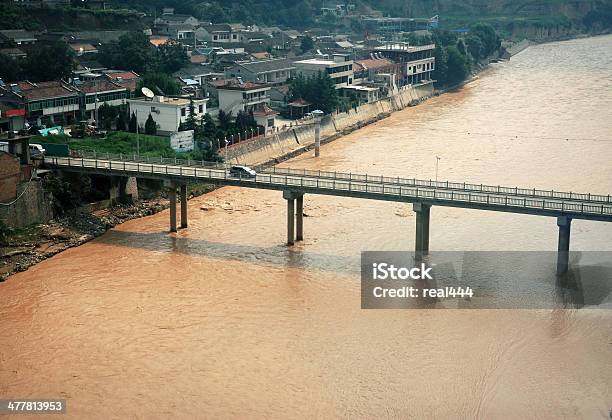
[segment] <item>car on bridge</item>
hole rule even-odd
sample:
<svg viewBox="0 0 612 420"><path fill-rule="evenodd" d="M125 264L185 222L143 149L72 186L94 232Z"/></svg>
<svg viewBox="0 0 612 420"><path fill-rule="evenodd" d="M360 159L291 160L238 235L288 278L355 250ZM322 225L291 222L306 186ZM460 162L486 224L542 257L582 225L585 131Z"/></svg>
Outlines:
<svg viewBox="0 0 612 420"><path fill-rule="evenodd" d="M230 168L230 175L236 177L255 178L257 174L256 171L251 168L247 166L237 165L235 165Z"/></svg>

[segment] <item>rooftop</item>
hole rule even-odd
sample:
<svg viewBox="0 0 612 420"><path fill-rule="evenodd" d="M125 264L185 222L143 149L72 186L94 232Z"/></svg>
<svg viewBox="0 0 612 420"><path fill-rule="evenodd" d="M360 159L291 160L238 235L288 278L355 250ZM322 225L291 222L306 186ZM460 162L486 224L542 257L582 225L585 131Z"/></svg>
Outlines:
<svg viewBox="0 0 612 420"><path fill-rule="evenodd" d="M25 39L30 40L36 40L36 38L33 33L20 29L17 29L13 30L0 30L0 36L2 36L8 39L15 40Z"/></svg>
<svg viewBox="0 0 612 420"><path fill-rule="evenodd" d="M149 103L153 105L159 104L175 106L188 106L191 101L187 98L169 97L159 96L155 96L152 100L143 97L141 98L128 99L128 102L145 102ZM195 104L208 101L208 98L203 98L199 99L192 99Z"/></svg>
<svg viewBox="0 0 612 420"><path fill-rule="evenodd" d="M374 49L377 51L382 51L405 52L415 52L435 49L435 44L432 44L420 46L413 46L406 43L395 43L393 44L384 44Z"/></svg>
<svg viewBox="0 0 612 420"><path fill-rule="evenodd" d="M249 82L245 82L241 83L238 80L227 80L225 84L218 85L216 89L225 90L233 90L246 91L264 89L271 89L267 85Z"/></svg>
<svg viewBox="0 0 612 420"><path fill-rule="evenodd" d="M355 61L353 65L353 70L358 71L362 69L367 70L374 70L391 66L395 64L392 60L384 58L380 59L370 59Z"/></svg>
<svg viewBox="0 0 612 420"><path fill-rule="evenodd" d="M79 88L83 93L88 94L93 94L97 93L111 91L124 90L126 88L112 81L103 79L96 79L98 80L84 81L80 83Z"/></svg>
<svg viewBox="0 0 612 420"><path fill-rule="evenodd" d="M61 81L54 81L35 83L27 81L18 82L19 89L22 91L18 93L29 101L71 96L76 96L78 92L75 88L68 84Z"/></svg>
<svg viewBox="0 0 612 420"><path fill-rule="evenodd" d="M292 61L288 59L284 58L278 59L272 59L262 60L247 62L238 62L237 65L242 67L254 73L262 73L274 71L284 70L291 69L295 69L296 67Z"/></svg>

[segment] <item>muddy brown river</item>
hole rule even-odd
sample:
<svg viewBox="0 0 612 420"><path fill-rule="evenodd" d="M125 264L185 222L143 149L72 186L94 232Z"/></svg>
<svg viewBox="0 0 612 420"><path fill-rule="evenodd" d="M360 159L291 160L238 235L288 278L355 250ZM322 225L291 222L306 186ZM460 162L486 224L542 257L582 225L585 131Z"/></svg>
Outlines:
<svg viewBox="0 0 612 420"><path fill-rule="evenodd" d="M190 228L169 236L167 212L125 223L88 244L68 250L0 284L0 398L66 398L68 419L262 418L524 418L585 419L608 418L612 406L612 305L591 308L542 310L360 310L359 254L364 250L413 250L415 222L411 205L312 195L305 197L305 242L286 248L286 205L280 193L227 187L189 202ZM460 92L443 95L401 112L323 147L320 159L305 154L282 165L291 167L427 178L436 177L436 154L439 158L438 179L612 194L612 35L531 47L505 63L496 64ZM558 229L553 218L436 207L432 209L430 249L444 251L555 251ZM612 252L612 224L576 220L573 224L571 250Z"/></svg>

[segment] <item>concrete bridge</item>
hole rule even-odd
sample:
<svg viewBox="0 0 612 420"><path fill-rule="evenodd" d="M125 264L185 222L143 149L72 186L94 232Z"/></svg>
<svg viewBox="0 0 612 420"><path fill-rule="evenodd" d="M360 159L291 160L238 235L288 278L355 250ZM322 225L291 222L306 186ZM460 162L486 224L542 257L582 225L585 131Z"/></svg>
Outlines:
<svg viewBox="0 0 612 420"><path fill-rule="evenodd" d="M412 203L416 216L416 231L415 250L418 255L428 254L429 248L430 211L432 206L441 206L555 217L559 228L557 271L561 275L568 270L571 221L577 219L612 222L612 200L610 195L582 194L544 190L474 184L431 181L404 178L277 168L259 173L253 178L231 176L228 170L222 165L196 161L178 161L174 159L97 155L92 154L85 157L45 157L45 166L63 170L119 177L133 177L163 180L168 188L170 203L170 232L177 231L177 203L176 191L180 186L181 216L181 228L187 228L187 182L197 182L282 191L287 204L287 243L292 246L295 241L303 240L303 200L305 194L315 194Z"/></svg>

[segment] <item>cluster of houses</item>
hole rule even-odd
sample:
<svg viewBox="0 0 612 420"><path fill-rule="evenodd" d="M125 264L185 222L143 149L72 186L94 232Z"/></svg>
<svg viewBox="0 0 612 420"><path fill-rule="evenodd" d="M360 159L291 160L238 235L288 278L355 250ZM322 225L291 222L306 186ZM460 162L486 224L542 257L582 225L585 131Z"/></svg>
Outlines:
<svg viewBox="0 0 612 420"><path fill-rule="evenodd" d="M194 110L196 119L207 113L215 115L221 110L236 116L240 111L252 112L258 124L268 131L275 130L283 118L302 118L311 110L312 105L301 98L290 98L289 81L300 74L307 77L325 73L331 78L340 97L352 102L369 103L394 94L405 86L432 83L435 68L434 45L414 46L398 41L385 41L383 37L365 36L331 35L325 31L312 30L307 33L273 27L246 26L239 24L213 24L200 21L192 16L176 14L167 7L160 16L154 18L146 32L156 48L171 40L182 43L189 57L189 64L172 75L181 86L182 94L176 97L158 96L144 98L138 89L141 76L128 68L107 69L95 59L101 44L120 38L126 31L98 31L63 33L34 33L23 30L0 31L0 53L19 59L27 56L27 50L38 43L59 39L64 40L76 54L76 66L71 79L41 82L0 80L0 131L17 130L30 126L60 125L83 120L98 120L97 113L101 105L128 105L142 123L151 114L161 133L175 133L189 116L190 109ZM324 12L345 15L354 11L350 4ZM315 47L306 52L301 49L302 39L307 36L314 40Z"/></svg>

